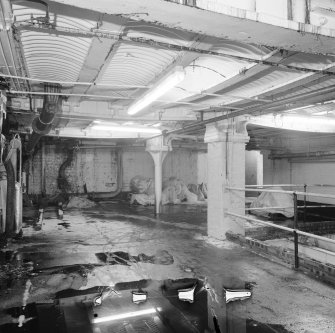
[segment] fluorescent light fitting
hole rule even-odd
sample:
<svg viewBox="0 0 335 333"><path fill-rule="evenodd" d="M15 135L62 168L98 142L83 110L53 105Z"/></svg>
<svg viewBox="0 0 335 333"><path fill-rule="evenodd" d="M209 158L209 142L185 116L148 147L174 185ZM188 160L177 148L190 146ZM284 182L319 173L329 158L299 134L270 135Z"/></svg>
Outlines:
<svg viewBox="0 0 335 333"><path fill-rule="evenodd" d="M191 303L195 302L194 301L194 294L196 286L195 284L192 288L184 289L182 289L178 290L178 296L179 300L184 301Z"/></svg>
<svg viewBox="0 0 335 333"><path fill-rule="evenodd" d="M175 86L182 81L185 77L185 71L181 66L177 66L176 68L165 77L157 83L157 85L151 89L138 100L129 107L128 112L129 115L133 115L137 113L149 105Z"/></svg>
<svg viewBox="0 0 335 333"><path fill-rule="evenodd" d="M92 323L96 324L105 322L123 319L135 317L143 315L152 314L156 313L156 309L154 308L148 308L150 309L141 310L132 312L124 313L113 315L97 318L93 318L92 321Z"/></svg>
<svg viewBox="0 0 335 333"><path fill-rule="evenodd" d="M291 109L285 110L285 112L288 112L295 111L308 108L316 106L314 105L316 104L313 104L309 105L298 107Z"/></svg>
<svg viewBox="0 0 335 333"><path fill-rule="evenodd" d="M243 300L247 299L251 297L251 291L246 289L236 290L227 290L229 289L225 290L225 295L226 303L233 302L231 301Z"/></svg>
<svg viewBox="0 0 335 333"><path fill-rule="evenodd" d="M316 116L326 115L330 112L332 111L320 111L318 112L312 113L312 116L318 115Z"/></svg>
<svg viewBox="0 0 335 333"><path fill-rule="evenodd" d="M133 303L138 304L142 303L146 301L148 296L148 293L144 291L132 291L132 299Z"/></svg>
<svg viewBox="0 0 335 333"><path fill-rule="evenodd" d="M157 134L161 134L161 130L157 128L148 127L144 127L124 126L107 125L102 125L98 124L90 127L91 130L104 131L126 132L129 133L140 133Z"/></svg>

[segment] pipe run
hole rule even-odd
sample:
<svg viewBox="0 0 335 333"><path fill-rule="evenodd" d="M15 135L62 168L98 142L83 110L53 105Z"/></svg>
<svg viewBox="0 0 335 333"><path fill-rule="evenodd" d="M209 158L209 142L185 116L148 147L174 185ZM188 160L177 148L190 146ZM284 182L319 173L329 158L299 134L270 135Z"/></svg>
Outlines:
<svg viewBox="0 0 335 333"><path fill-rule="evenodd" d="M288 159L295 158L301 158L320 157L324 157L335 156L335 151L315 151L317 152L313 152L295 153L275 154L271 154L269 155L269 159L273 159L273 160L277 159L281 159L288 158Z"/></svg>
<svg viewBox="0 0 335 333"><path fill-rule="evenodd" d="M134 97L114 96L106 95L82 94L59 92L48 93L48 92L26 91L8 90L7 92L10 94L23 94L47 96L64 96L68 97L72 96L79 97L83 97L96 99L117 100L134 100L138 99ZM172 101L157 99L154 101L158 102L175 104L186 105L192 105L199 106L199 103L191 102L176 101ZM220 106L221 109L237 110L241 110L243 109L239 107L227 106L222 105L224 106ZM213 107L213 105L209 104L201 104L201 107Z"/></svg>
<svg viewBox="0 0 335 333"><path fill-rule="evenodd" d="M46 80L40 79L21 76L11 75L0 73L1 78L2 77L9 78L14 79L12 78L28 81L42 83L54 84L67 85L73 86L77 85L86 86L91 86L117 88L139 88L148 89L152 87L149 85L126 85L118 84L120 85L112 84L97 83L91 82L69 81L50 80Z"/></svg>

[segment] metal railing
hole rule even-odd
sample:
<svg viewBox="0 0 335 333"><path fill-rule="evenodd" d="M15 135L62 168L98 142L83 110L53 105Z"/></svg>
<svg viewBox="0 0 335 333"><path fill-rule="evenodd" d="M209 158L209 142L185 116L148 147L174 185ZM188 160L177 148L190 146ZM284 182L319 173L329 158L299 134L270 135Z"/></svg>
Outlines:
<svg viewBox="0 0 335 333"><path fill-rule="evenodd" d="M278 209L293 208L294 212L294 227L292 228L275 224L246 216L230 212L225 213L228 215L234 216L248 221L262 224L293 233L294 239L294 267L299 269L299 254L298 235L301 235L320 240L335 244L335 240L325 237L302 231L298 229L298 208L304 208L304 223L306 220L306 209L311 208L324 208L335 207L334 205L322 205L318 206L314 205L307 206L306 201L306 197L307 195L315 197L328 198L335 199L335 195L307 192L307 186L315 186L335 187L335 185L329 185L317 184L313 185L282 184L278 185L248 185L244 188L232 187L226 187L227 190L236 191L244 191L242 192L251 191L256 192L279 193L291 194L293 197L293 206L283 207L263 207L245 208L246 211L257 210ZM289 191L272 189L270 190L263 188L274 187L303 187L305 192L297 191ZM304 206L298 206L298 195L302 195L304 198ZM254 189L250 187L258 187Z"/></svg>

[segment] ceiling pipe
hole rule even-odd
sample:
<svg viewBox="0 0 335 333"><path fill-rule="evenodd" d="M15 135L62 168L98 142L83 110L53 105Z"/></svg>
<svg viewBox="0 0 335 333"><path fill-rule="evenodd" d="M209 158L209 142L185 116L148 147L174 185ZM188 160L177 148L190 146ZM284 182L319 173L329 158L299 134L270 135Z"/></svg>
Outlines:
<svg viewBox="0 0 335 333"><path fill-rule="evenodd" d="M270 154L268 158L271 159L275 160L276 159L284 159L301 158L305 158L324 157L335 156L335 152L334 150L332 151L321 151L311 152L295 153L275 154Z"/></svg>
<svg viewBox="0 0 335 333"><path fill-rule="evenodd" d="M11 60L11 61L13 65L12 67L15 74L13 78L12 79L13 84L20 89L22 88L21 85L20 81L16 78L16 83L14 83L14 81L15 77L19 75L18 74L16 67L11 41L13 41L13 38L11 34L12 14L13 16L11 5L9 0L0 0L0 4L1 8L2 16L4 23L4 28L6 32L6 40L9 47L9 52ZM11 74L11 72L8 66L7 60L6 60L3 49L3 45L1 43L1 49L2 55L4 58L7 68L8 73Z"/></svg>
<svg viewBox="0 0 335 333"><path fill-rule="evenodd" d="M266 109L260 112L260 111L260 107L256 108L257 107L252 107L244 109L230 112L220 116L211 118L206 120L196 122L193 124L174 130L164 132L163 135L173 134L178 133L184 133L187 131L195 129L201 129L206 125L215 122L223 120L227 120L233 118L244 115L248 115L256 113L261 112L266 113L271 113L274 111L267 111ZM273 102L274 103L269 103L268 108L275 107L278 105L287 103L288 101L293 102L292 98L296 99L297 97L296 95L295 97ZM322 89L315 91L316 92L300 94L298 97L300 99L316 95L320 95ZM327 91L327 93L333 92L335 91L335 87L330 87ZM213 112L220 110L221 106L216 108L213 108Z"/></svg>
<svg viewBox="0 0 335 333"><path fill-rule="evenodd" d="M24 91L8 90L9 95L10 94L17 94L24 95L22 94L37 95L43 96L46 95L61 96L70 97L68 96L83 97L90 98L98 100L98 99L107 100L133 100L138 99L134 97L114 96L104 95L82 94L71 93L57 92L50 93L46 92L28 91ZM172 101L162 100L158 99L154 102L170 103L184 105L189 105L212 107L212 105L208 104L203 104L199 105L199 103L194 102ZM227 106L224 105L219 107L222 109L237 110L243 109L239 107Z"/></svg>
<svg viewBox="0 0 335 333"><path fill-rule="evenodd" d="M148 89L152 87L149 85L125 85L119 84L121 85L109 84L91 82L69 81L49 80L46 80L40 79L27 77L3 74L1 72L0 76L11 78L19 79L33 82L44 83L57 84L75 86L73 85L94 86L122 88L143 88Z"/></svg>

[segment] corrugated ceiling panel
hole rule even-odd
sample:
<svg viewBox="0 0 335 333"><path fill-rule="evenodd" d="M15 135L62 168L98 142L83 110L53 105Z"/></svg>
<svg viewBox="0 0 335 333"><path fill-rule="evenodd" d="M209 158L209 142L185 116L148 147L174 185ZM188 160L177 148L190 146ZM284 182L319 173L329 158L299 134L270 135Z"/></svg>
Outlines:
<svg viewBox="0 0 335 333"><path fill-rule="evenodd" d="M46 80L71 81L76 81L85 59L91 43L91 38L75 37L58 35L35 31L21 30L21 40L28 71L30 77ZM57 27L68 28L73 28L81 30L88 30L94 27L96 23L92 21L79 19L62 15L57 15L50 12L50 23L57 23ZM46 14L42 4L40 9L26 7L21 5L13 4L13 11L16 22L30 22L32 18L45 17Z"/></svg>
<svg viewBox="0 0 335 333"><path fill-rule="evenodd" d="M155 78L163 72L177 57L178 53L173 51L161 50L150 48L125 44L121 44L115 53L110 63L106 69L99 82L105 84L112 84L147 85Z"/></svg>
<svg viewBox="0 0 335 333"><path fill-rule="evenodd" d="M72 81L76 81L85 59L91 43L91 39L66 36L58 36L45 33L26 31L22 31L21 36L21 40L23 47L25 58L30 76L34 78L49 80Z"/></svg>

